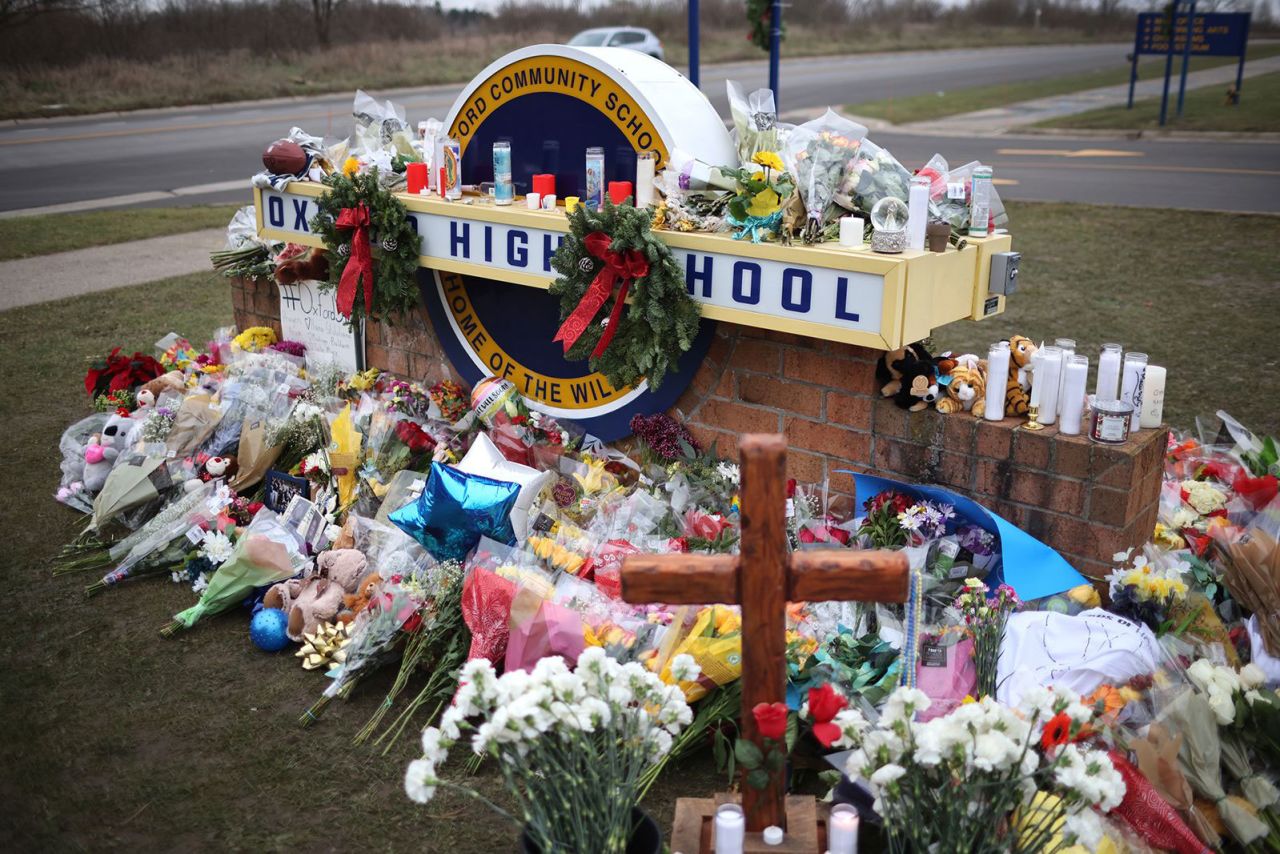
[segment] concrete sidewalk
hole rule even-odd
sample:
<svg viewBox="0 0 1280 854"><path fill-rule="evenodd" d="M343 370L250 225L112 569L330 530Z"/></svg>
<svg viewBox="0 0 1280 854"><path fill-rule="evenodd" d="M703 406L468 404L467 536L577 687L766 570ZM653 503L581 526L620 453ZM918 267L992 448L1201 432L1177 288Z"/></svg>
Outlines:
<svg viewBox="0 0 1280 854"><path fill-rule="evenodd" d="M225 231L220 228L77 250L0 263L0 312L13 308L203 271L212 271L208 253L222 247L225 241Z"/></svg>
<svg viewBox="0 0 1280 854"><path fill-rule="evenodd" d="M948 135L980 135L1004 133L1054 118L1127 103L1128 83L1105 87L1068 94L1019 102L1002 107L955 115L933 120L899 125L894 130L918 133ZM1219 86L1224 90L1236 80L1237 65L1231 64L1187 74L1187 89ZM1245 79L1280 70L1280 55L1245 62ZM1135 101L1143 98L1160 97L1163 87L1163 75L1140 80L1135 87ZM1170 109L1171 115L1176 103L1180 57L1176 58L1170 90ZM1248 85L1243 87L1243 97L1248 97Z"/></svg>

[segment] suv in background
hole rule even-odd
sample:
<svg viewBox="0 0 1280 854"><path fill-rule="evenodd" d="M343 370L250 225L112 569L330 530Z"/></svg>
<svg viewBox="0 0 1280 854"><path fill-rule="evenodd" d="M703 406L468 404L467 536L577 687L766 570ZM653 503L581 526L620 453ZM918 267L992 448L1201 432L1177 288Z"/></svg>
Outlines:
<svg viewBox="0 0 1280 854"><path fill-rule="evenodd" d="M568 44L572 46L595 47L599 46L618 47L635 50L649 55L659 60L664 60L664 51L660 41L649 29L630 27L607 27L584 30L569 40Z"/></svg>

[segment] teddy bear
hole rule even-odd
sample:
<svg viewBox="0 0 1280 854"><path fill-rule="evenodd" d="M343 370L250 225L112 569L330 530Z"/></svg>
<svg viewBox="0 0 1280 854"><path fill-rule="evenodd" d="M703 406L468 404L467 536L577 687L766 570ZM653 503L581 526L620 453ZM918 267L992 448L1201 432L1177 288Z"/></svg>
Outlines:
<svg viewBox="0 0 1280 854"><path fill-rule="evenodd" d="M1032 358L1038 349L1032 341L1024 336L1014 335L1009 340L1010 357L1009 372L1006 384L1005 409L1005 416L1021 416L1027 414L1029 408L1030 392L1032 381Z"/></svg>
<svg viewBox="0 0 1280 854"><path fill-rule="evenodd" d="M238 470L236 456L226 455L228 456L215 456L205 459L202 464L197 464L197 474L184 484L184 489L188 492L192 492L198 489L204 484L217 479L234 477Z"/></svg>
<svg viewBox="0 0 1280 854"><path fill-rule="evenodd" d="M179 370L173 370L151 380L144 384L137 393L140 401L144 392L150 394L152 405L166 390L180 393L185 390L185 378L183 372Z"/></svg>
<svg viewBox="0 0 1280 854"><path fill-rule="evenodd" d="M96 494L101 491L112 469L119 453L114 447L103 444L99 435L95 434L89 438L88 442L84 449L84 472L82 480L83 488L87 493Z"/></svg>
<svg viewBox="0 0 1280 854"><path fill-rule="evenodd" d="M275 268L275 278L278 284L286 285L304 281L325 281L328 277L329 262L325 249L300 247L299 251L294 254L283 253Z"/></svg>
<svg viewBox="0 0 1280 854"><path fill-rule="evenodd" d="M286 636L295 641L301 641L304 634L314 633L320 623L332 621L342 608L346 596L356 592L367 569L367 561L363 553L353 549L323 551L316 559L317 571L307 578L290 579L272 586L264 597L264 607L282 609L287 615Z"/></svg>
<svg viewBox="0 0 1280 854"><path fill-rule="evenodd" d="M953 365L945 378L944 396L936 402L936 407L939 411L947 414L965 411L971 412L978 417L985 415L985 362L966 355L955 358Z"/></svg>
<svg viewBox="0 0 1280 854"><path fill-rule="evenodd" d="M934 360L923 346L917 343L882 355L876 367L877 380L881 385L881 396L893 399L896 405L909 411L919 411L927 408L939 398L939 388Z"/></svg>
<svg viewBox="0 0 1280 854"><path fill-rule="evenodd" d="M356 616L367 608L375 591L382 581L381 575L376 571L369 574L360 585L357 593L344 596L343 603L343 610L338 617L339 622L351 622Z"/></svg>
<svg viewBox="0 0 1280 854"><path fill-rule="evenodd" d="M113 449L118 452L122 452L128 449L129 445L128 439L137 422L131 415L116 412L111 415L105 423L99 438L102 445Z"/></svg>

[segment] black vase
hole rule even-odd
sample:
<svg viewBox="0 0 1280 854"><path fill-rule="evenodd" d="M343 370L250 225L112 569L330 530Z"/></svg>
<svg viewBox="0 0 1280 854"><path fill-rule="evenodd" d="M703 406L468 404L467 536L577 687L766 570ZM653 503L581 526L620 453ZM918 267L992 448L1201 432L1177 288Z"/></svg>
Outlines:
<svg viewBox="0 0 1280 854"><path fill-rule="evenodd" d="M624 854L661 854L663 845L661 831L656 821L639 807L633 807L631 813L633 829ZM524 854L577 854L574 852L543 852L526 830L521 836L520 851Z"/></svg>

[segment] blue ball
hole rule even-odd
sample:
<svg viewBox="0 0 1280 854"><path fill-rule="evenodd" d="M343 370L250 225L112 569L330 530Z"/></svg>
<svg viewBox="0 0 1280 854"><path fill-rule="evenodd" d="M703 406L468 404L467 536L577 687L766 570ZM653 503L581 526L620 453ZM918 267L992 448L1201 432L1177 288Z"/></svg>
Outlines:
<svg viewBox="0 0 1280 854"><path fill-rule="evenodd" d="M283 610L276 608L263 608L253 615L250 626L250 637L253 643L260 649L267 652L276 652L285 648L291 642L286 633L287 625L287 618Z"/></svg>

